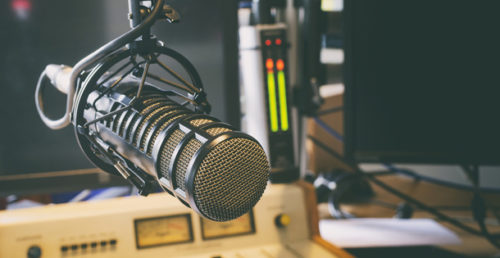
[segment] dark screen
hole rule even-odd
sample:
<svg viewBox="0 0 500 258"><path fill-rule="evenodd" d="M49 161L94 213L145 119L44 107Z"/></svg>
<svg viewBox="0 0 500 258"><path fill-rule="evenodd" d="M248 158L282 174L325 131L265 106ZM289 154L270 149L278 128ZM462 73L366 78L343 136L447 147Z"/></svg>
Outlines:
<svg viewBox="0 0 500 258"><path fill-rule="evenodd" d="M2 34L0 45L0 175L69 170L94 167L86 159L78 146L71 126L59 131L52 131L43 124L36 111L34 103L35 86L39 75L48 63L73 65L99 47L114 38L129 30L127 0L77 0L73 1L61 0L38 1L30 0L7 0L0 3L0 30ZM169 24L164 21L158 21L153 30L168 46L187 56L198 70L213 108L212 115L222 120L238 125L239 117L238 93L236 3L224 3L220 1L184 0L185 1L167 1L180 12L182 19L180 24ZM61 117L65 108L65 97L48 87L45 104L53 119Z"/></svg>
<svg viewBox="0 0 500 258"><path fill-rule="evenodd" d="M500 38L497 33L500 26L500 1L380 1L354 0L346 2L346 115L347 119L346 134L347 138L346 149L347 154L359 161L383 161L449 163L500 163Z"/></svg>

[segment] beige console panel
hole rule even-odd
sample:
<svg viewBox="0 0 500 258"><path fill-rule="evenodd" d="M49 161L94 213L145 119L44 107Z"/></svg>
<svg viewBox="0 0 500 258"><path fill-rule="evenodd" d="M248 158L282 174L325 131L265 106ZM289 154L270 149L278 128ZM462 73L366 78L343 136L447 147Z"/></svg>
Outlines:
<svg viewBox="0 0 500 258"><path fill-rule="evenodd" d="M44 258L65 257L89 257L93 258L104 257L223 257L336 257L330 250L312 240L305 195L303 189L297 185L268 185L266 192L251 214L229 223L217 223L203 222L198 215L167 194L155 194L148 197L130 197L101 201L47 206L40 208L0 212L0 258L28 257L28 251L36 256L39 252Z"/></svg>

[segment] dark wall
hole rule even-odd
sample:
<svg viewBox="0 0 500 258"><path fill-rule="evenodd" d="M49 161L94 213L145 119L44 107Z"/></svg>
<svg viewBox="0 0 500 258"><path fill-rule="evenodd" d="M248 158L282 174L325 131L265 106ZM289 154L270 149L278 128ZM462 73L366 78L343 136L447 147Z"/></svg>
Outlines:
<svg viewBox="0 0 500 258"><path fill-rule="evenodd" d="M8 0L1 3L0 13L2 37L0 44L0 83L1 87L0 102L0 174L6 174L65 170L92 167L80 151L74 137L72 129L69 127L61 131L53 131L46 127L39 118L34 105L34 93L36 82L40 73L47 63L57 63L74 64L81 58L107 40L104 28L98 25L103 23L104 18L102 5L99 0L73 1L56 0L48 1L18 1ZM49 90L46 105L53 117L60 117L65 103L65 98ZM16 2L31 3L31 9L15 8Z"/></svg>
<svg viewBox="0 0 500 258"><path fill-rule="evenodd" d="M500 16L496 13L500 8L500 1L444 1L403 3L399 1L372 1L354 0L346 4L347 39L346 44L346 86L347 148L361 161L500 164L500 122L498 118L500 107L498 98L500 94L498 70L500 40L496 32L500 23Z"/></svg>
<svg viewBox="0 0 500 258"><path fill-rule="evenodd" d="M79 60L108 41L128 31L127 0L77 0L72 1L56 0L46 1L22 0L8 0L0 2L0 29L2 36L0 43L0 120L0 174L11 174L67 170L92 167L78 148L71 126L58 132L48 129L39 118L34 105L34 90L39 75L47 63L57 63L73 65ZM180 52L189 58L200 73L213 108L212 116L239 126L237 52L236 1L176 0L178 1L166 1L182 14L182 23L173 25L166 22L158 22L153 31L170 47ZM48 88L46 105L53 118L61 117L65 104L65 97ZM27 2L30 10L26 9Z"/></svg>

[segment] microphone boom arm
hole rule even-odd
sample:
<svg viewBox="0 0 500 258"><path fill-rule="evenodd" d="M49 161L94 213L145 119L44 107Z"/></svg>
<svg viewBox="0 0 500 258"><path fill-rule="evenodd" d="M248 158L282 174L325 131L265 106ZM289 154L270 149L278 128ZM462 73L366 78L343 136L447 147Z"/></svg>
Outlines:
<svg viewBox="0 0 500 258"><path fill-rule="evenodd" d="M43 122L50 128L54 130L62 129L68 126L71 122L71 116L76 89L78 81L82 72L94 65L110 54L130 43L142 35L149 32L149 30L159 17L165 17L164 11L169 9L164 9L164 0L156 0L156 3L150 14L137 26L128 32L109 42L81 60L74 66L66 89L67 94L66 109L65 114L61 118L54 120L48 117L45 112L43 105L43 90L47 73L43 71L37 84L35 94L35 102L37 110ZM140 0L129 0L129 7L131 7L133 2L138 4Z"/></svg>

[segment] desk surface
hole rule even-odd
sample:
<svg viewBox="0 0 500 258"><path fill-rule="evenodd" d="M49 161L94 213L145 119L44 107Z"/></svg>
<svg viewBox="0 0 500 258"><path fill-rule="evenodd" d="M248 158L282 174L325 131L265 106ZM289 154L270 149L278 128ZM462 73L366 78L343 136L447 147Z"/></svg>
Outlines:
<svg viewBox="0 0 500 258"><path fill-rule="evenodd" d="M463 191L413 180L406 177L396 176L386 176L379 179L399 190L431 206L469 207L472 196L472 192ZM394 209L390 205L398 205L402 201L374 184L371 184L375 193L374 201L376 202L351 205L343 205L342 209L358 217L393 217L395 213ZM463 255L477 257L488 257L500 255L500 251L494 247L485 239L465 232L445 222L439 222L454 232L462 239L462 245L439 246L444 250ZM455 218L459 218L463 222L472 227L477 228L471 216L471 212L466 210L439 210L442 212ZM321 218L330 218L326 204L320 204L319 209ZM427 212L416 210L413 217L418 218L433 218L433 216ZM492 204L500 204L500 196L489 195L485 195L486 200ZM500 233L500 225L489 225L490 231ZM430 252L436 254L440 253L436 250ZM384 203L389 205L381 205L376 203ZM418 248L412 248L412 253ZM493 213L488 216L493 218Z"/></svg>

